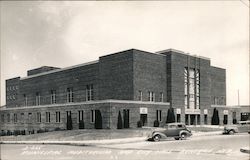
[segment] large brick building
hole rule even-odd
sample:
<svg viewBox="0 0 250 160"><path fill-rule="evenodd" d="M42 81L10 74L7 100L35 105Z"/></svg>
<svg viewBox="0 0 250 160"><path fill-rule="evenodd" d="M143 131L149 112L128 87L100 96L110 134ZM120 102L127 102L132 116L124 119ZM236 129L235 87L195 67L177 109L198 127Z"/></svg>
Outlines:
<svg viewBox="0 0 250 160"><path fill-rule="evenodd" d="M165 123L168 109L173 107L176 117L176 121L182 122L189 125L204 124L210 124L214 107L218 108L220 114L227 116L220 117L220 124L223 124L223 117L228 119L228 123L232 123L232 119L239 118L239 110L236 108L226 108L226 69L210 66L210 59L198 56L192 56L176 50L170 49L154 53L134 49L124 51L100 57L98 61L91 62L65 68L60 68L44 66L39 68L28 71L27 76L22 78L18 77L6 80L6 107L0 109L2 131L25 130L26 132L37 131L41 129L52 130L56 128L61 128L65 129L69 114L72 119L73 129L77 129L81 120L86 128L95 128L95 121L101 117L101 128L116 128L119 110L121 114L125 128L131 128L136 127L139 120L146 126L153 126L154 121L158 120L161 124Z"/></svg>

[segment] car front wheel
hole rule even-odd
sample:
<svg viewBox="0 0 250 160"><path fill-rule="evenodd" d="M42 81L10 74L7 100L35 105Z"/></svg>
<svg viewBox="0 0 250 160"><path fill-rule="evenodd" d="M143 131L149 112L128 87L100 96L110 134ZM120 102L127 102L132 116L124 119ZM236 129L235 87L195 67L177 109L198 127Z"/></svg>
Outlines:
<svg viewBox="0 0 250 160"><path fill-rule="evenodd" d="M154 141L160 141L161 136L159 135L155 135L153 138Z"/></svg>
<svg viewBox="0 0 250 160"><path fill-rule="evenodd" d="M180 140L185 140L187 138L187 134L186 133L182 133L180 138L182 139Z"/></svg>

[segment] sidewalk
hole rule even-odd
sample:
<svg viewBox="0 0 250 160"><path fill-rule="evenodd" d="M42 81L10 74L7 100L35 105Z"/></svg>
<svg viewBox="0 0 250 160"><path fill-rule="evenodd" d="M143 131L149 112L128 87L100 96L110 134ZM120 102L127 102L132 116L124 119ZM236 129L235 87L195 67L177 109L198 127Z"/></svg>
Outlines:
<svg viewBox="0 0 250 160"><path fill-rule="evenodd" d="M131 143L142 142L147 140L147 137L144 136L144 137L123 138L119 139L111 139L97 140L93 140L75 141L2 141L1 144L43 144L60 145L75 145L84 146L103 145L122 144L127 143ZM223 133L220 131L215 131L213 132L193 132L193 136L192 137L208 136L219 135Z"/></svg>

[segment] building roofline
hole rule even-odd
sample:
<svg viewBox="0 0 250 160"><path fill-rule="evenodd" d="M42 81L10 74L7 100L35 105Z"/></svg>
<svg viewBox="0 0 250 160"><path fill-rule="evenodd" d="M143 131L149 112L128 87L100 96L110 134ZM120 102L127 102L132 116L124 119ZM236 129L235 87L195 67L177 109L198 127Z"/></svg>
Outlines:
<svg viewBox="0 0 250 160"><path fill-rule="evenodd" d="M173 52L185 55L199 58L207 60L212 60L210 58L202 56L194 55L192 55L188 53L183 52L183 51L171 48L168 49L155 52L159 54L170 52Z"/></svg>
<svg viewBox="0 0 250 160"><path fill-rule="evenodd" d="M81 102L71 103L55 104L44 105L36 106L17 107L5 108L0 107L0 111L10 110L14 110L29 109L35 109L51 107L56 107L61 106L61 107L69 105L71 106L76 105L87 105L92 104L109 103L117 103L134 104L148 104L165 105L170 105L170 103L168 102L157 102L141 101L124 100L120 100L108 99L109 100L105 100L89 101Z"/></svg>
<svg viewBox="0 0 250 160"><path fill-rule="evenodd" d="M25 77L20 78L20 80L23 80L36 77L49 74L59 72L66 70L72 69L75 68L89 65L94 64L99 62L99 60L95 60L97 61L92 61L85 63L80 64L67 67L63 68L56 69L49 71L41 73L40 73L33 75Z"/></svg>

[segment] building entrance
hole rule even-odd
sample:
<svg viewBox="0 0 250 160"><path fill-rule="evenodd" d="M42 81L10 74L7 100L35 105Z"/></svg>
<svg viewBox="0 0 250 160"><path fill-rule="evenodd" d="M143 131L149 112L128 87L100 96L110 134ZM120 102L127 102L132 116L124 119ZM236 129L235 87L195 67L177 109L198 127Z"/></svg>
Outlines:
<svg viewBox="0 0 250 160"><path fill-rule="evenodd" d="M140 119L142 122L142 126L146 126L147 124L147 114L140 114Z"/></svg>

